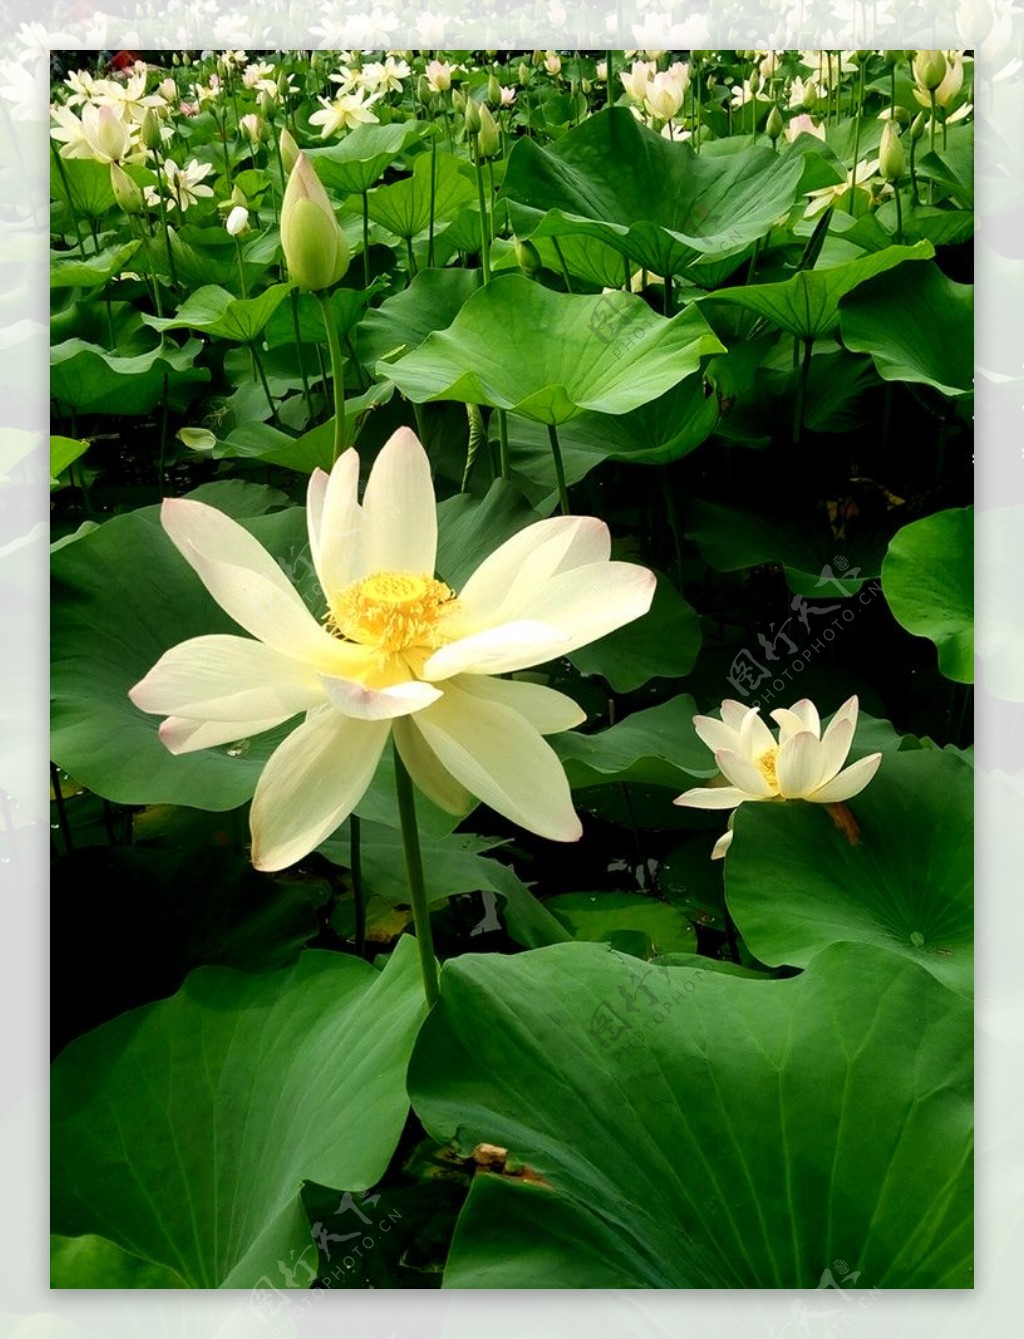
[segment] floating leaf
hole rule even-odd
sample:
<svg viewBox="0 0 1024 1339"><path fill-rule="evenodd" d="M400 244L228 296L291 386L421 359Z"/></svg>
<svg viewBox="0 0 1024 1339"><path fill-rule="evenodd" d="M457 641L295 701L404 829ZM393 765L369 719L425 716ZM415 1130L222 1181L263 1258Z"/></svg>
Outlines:
<svg viewBox="0 0 1024 1339"><path fill-rule="evenodd" d="M291 290L292 284L275 284L256 297L249 299L239 299L226 290L215 285L208 285L198 289L188 297L173 318L160 318L144 315L146 323L159 330L183 328L198 330L214 336L245 343L252 343L267 324L274 312Z"/></svg>
<svg viewBox="0 0 1024 1339"><path fill-rule="evenodd" d="M63 253L51 252L50 267L50 289L71 288L99 288L121 272L141 245L137 239L126 243L116 244L87 257L68 257Z"/></svg>
<svg viewBox="0 0 1024 1339"><path fill-rule="evenodd" d="M960 683L974 683L974 507L941 511L904 526L891 541L882 570L882 588L894 616L902 626L915 635L928 637L937 645L939 670L948 678Z"/></svg>
<svg viewBox="0 0 1024 1339"><path fill-rule="evenodd" d="M604 942L623 952L631 952L626 943L631 939L640 939L640 952L634 955L648 959L661 954L692 951L696 945L696 933L674 906L641 894L603 891L594 893L567 893L547 899L543 906L562 922L576 941Z"/></svg>
<svg viewBox="0 0 1024 1339"><path fill-rule="evenodd" d="M353 127L337 144L305 150L318 175L327 187L342 194L357 194L369 189L401 152L424 132L421 124L406 121L380 125L368 124Z"/></svg>
<svg viewBox="0 0 1024 1339"><path fill-rule="evenodd" d="M82 413L104 413L131 416L143 415L165 401L176 410L185 410L197 393L198 386L210 380L209 370L194 365L202 344L193 338L180 348L169 342L162 342L148 352L133 356L120 356L80 339L70 339L51 348L50 393L59 403Z"/></svg>
<svg viewBox="0 0 1024 1339"><path fill-rule="evenodd" d="M643 618L571 653L570 659L583 674L601 674L616 693L629 693L656 677L679 677L689 673L695 663L701 642L700 626L696 612L666 578L659 576L652 606Z"/></svg>

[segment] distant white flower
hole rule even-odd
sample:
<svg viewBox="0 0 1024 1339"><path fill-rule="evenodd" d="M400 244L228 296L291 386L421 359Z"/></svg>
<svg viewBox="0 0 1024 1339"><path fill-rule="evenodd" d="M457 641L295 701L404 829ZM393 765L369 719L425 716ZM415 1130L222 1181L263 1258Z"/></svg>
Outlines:
<svg viewBox="0 0 1024 1339"><path fill-rule="evenodd" d="M172 159L167 158L163 164L163 172L167 190L165 198L168 209L178 208L183 214L202 197L213 197L213 188L200 183L214 170L212 163L200 164L193 158L183 169ZM159 196L156 188L148 185L145 189L145 199L148 204L155 205L159 203Z"/></svg>
<svg viewBox="0 0 1024 1339"><path fill-rule="evenodd" d="M401 92L404 80L410 76L410 68L406 60L397 60L389 55L384 62L372 62L363 67L361 85L370 93L385 94L389 92Z"/></svg>
<svg viewBox="0 0 1024 1339"><path fill-rule="evenodd" d="M249 230L249 212L246 207L239 205L233 208L228 215L225 224L227 232L232 236L240 236Z"/></svg>
<svg viewBox="0 0 1024 1339"><path fill-rule="evenodd" d="M545 53L544 62L544 68L551 76L559 76L562 66L561 57L555 52L550 50Z"/></svg>
<svg viewBox="0 0 1024 1339"><path fill-rule="evenodd" d="M318 98L323 109L310 115L310 124L321 126L321 138L329 138L343 128L352 128L359 124L376 123L378 118L369 108L380 95L374 95L368 99L365 98L365 90L361 88L356 92L338 95L332 102L322 97Z"/></svg>
<svg viewBox="0 0 1024 1339"><path fill-rule="evenodd" d="M425 70L425 75L429 87L432 92L439 94L449 90L451 86L452 67L449 63L434 59L428 63Z"/></svg>
<svg viewBox="0 0 1024 1339"><path fill-rule="evenodd" d="M804 218L813 218L831 205L836 204L852 189L863 190L870 199L872 182L879 170L879 159L863 160L847 173L844 181L832 186L808 192L809 202L804 212Z"/></svg>

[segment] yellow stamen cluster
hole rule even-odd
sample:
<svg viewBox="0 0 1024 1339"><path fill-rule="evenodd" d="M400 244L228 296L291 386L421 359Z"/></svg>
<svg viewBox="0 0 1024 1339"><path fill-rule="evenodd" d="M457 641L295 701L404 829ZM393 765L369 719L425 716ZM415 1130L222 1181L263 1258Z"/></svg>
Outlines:
<svg viewBox="0 0 1024 1339"><path fill-rule="evenodd" d="M333 635L389 653L401 652L414 647L436 648L442 643L441 626L444 615L453 608L454 594L446 584L429 576L402 572L379 572L352 584L331 600L331 607L326 619L327 628Z"/></svg>
<svg viewBox="0 0 1024 1339"><path fill-rule="evenodd" d="M776 762L779 748L773 748L767 750L755 759L755 764L770 786L777 790L778 786L776 771Z"/></svg>

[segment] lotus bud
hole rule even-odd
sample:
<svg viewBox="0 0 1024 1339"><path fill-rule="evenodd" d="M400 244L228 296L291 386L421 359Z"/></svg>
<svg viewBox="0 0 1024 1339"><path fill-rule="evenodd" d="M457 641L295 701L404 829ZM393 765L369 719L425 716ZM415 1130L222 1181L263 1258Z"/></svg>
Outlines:
<svg viewBox="0 0 1024 1339"><path fill-rule="evenodd" d="M477 135L477 147L480 157L485 159L494 157L499 153L501 145L501 138L499 129L487 105L482 103L480 107L481 128Z"/></svg>
<svg viewBox="0 0 1024 1339"><path fill-rule="evenodd" d="M528 239L517 239L514 244L514 250L519 267L527 277L531 277L540 271L542 264L539 252L534 244Z"/></svg>
<svg viewBox="0 0 1024 1339"><path fill-rule="evenodd" d="M927 123L927 119L926 115L922 110L914 119L910 128L910 134L913 141L919 141L924 135Z"/></svg>
<svg viewBox="0 0 1024 1339"><path fill-rule="evenodd" d="M173 67L177 67L181 65L181 59L180 61L177 51L172 54L171 62Z"/></svg>
<svg viewBox="0 0 1024 1339"><path fill-rule="evenodd" d="M157 89L158 94L168 103L175 103L178 99L178 91L177 86L173 78L168 77L161 81Z"/></svg>
<svg viewBox="0 0 1024 1339"><path fill-rule="evenodd" d="M347 271L350 257L348 245L336 219L327 193L306 156L300 152L290 173L281 209L280 228L281 241L290 277L301 286L315 292L333 287Z"/></svg>
<svg viewBox="0 0 1024 1339"><path fill-rule="evenodd" d="M258 104L260 115L264 117L268 122L272 121L275 109L275 99L265 89L260 93Z"/></svg>
<svg viewBox="0 0 1024 1339"><path fill-rule="evenodd" d="M819 94L817 86L813 80L808 80L804 86L804 92L801 107L808 112L812 112L819 100Z"/></svg>
<svg viewBox="0 0 1024 1339"><path fill-rule="evenodd" d="M281 157L285 172L291 174L300 153L298 145L290 131L285 126L281 131L279 138L279 145Z"/></svg>
<svg viewBox="0 0 1024 1339"><path fill-rule="evenodd" d="M433 91L430 86L430 82L425 75L420 75L417 81L417 98L421 105L428 106L433 95Z"/></svg>
<svg viewBox="0 0 1024 1339"><path fill-rule="evenodd" d="M531 64L535 67L543 66L545 59L545 53L538 50L534 50L531 55Z"/></svg>
<svg viewBox="0 0 1024 1339"><path fill-rule="evenodd" d="M289 91L288 76L287 71L283 70L278 72L277 82L277 96L283 100L288 96Z"/></svg>
<svg viewBox="0 0 1024 1339"><path fill-rule="evenodd" d="M488 79L487 88L487 102L493 107L499 106L501 102L501 86L499 81L493 72L492 72Z"/></svg>
<svg viewBox="0 0 1024 1339"><path fill-rule="evenodd" d="M452 89L452 102L453 108L456 113L464 113L466 106L466 96L461 90Z"/></svg>
<svg viewBox="0 0 1024 1339"><path fill-rule="evenodd" d="M783 132L784 128L784 122L778 107L773 105L769 113L766 123L766 131L771 140L775 142Z"/></svg>
<svg viewBox="0 0 1024 1339"><path fill-rule="evenodd" d="M143 205L143 195L141 189L116 162L111 162L110 167L111 186L117 203L126 214L131 215L141 212Z"/></svg>
<svg viewBox="0 0 1024 1339"><path fill-rule="evenodd" d="M911 119L909 110L901 106L898 106L892 109L890 119L900 126L907 126Z"/></svg>
<svg viewBox="0 0 1024 1339"><path fill-rule="evenodd" d="M160 121L154 109L151 107L146 109L141 126L141 140L146 149L152 151L160 147L162 140Z"/></svg>
<svg viewBox="0 0 1024 1339"><path fill-rule="evenodd" d="M241 135L255 145L259 143L263 133L264 126L262 120L257 114L249 113L239 119L238 127Z"/></svg>
<svg viewBox="0 0 1024 1339"><path fill-rule="evenodd" d="M906 52L902 50L882 50L882 54L885 64L891 68L895 67L905 56Z"/></svg>
<svg viewBox="0 0 1024 1339"><path fill-rule="evenodd" d="M529 67L526 63L521 61L519 64L517 72L519 82L525 85L528 81L530 77L530 71Z"/></svg>
<svg viewBox="0 0 1024 1339"><path fill-rule="evenodd" d="M892 119L884 122L879 151L879 169L883 178L890 183L896 182L902 177L905 167L905 157L898 127Z"/></svg>
<svg viewBox="0 0 1024 1339"><path fill-rule="evenodd" d="M241 205L236 205L228 215L225 225L227 231L231 236L238 237L249 231L249 210Z"/></svg>
<svg viewBox="0 0 1024 1339"><path fill-rule="evenodd" d="M585 95L589 95L593 86L590 80L584 77L580 82L580 91Z"/></svg>
<svg viewBox="0 0 1024 1339"><path fill-rule="evenodd" d="M946 76L947 68L946 58L942 50L937 51L918 51L913 58L912 68L915 80L922 89L928 92L936 90Z"/></svg>
<svg viewBox="0 0 1024 1339"><path fill-rule="evenodd" d="M482 124L482 120L480 106L471 98L467 98L464 115L465 123L465 127L468 134L475 134L479 132Z"/></svg>

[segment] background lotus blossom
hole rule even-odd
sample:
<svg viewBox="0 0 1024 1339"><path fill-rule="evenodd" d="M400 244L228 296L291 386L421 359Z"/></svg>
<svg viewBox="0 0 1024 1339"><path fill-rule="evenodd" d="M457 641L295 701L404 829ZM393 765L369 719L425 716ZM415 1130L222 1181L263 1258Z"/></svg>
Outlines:
<svg viewBox="0 0 1024 1339"><path fill-rule="evenodd" d="M545 686L493 677L543 663L595 640L647 612L656 586L653 574L638 565L609 561L610 537L604 522L588 517L557 517L526 527L485 559L458 593L434 577L438 526L428 459L414 433L400 428L374 462L361 504L357 494L359 459L354 449L343 453L329 476L318 469L310 480L307 503L310 552L329 607L319 623L274 561L247 531L212 507L191 500L168 500L162 508L163 527L221 607L254 639L221 635L198 637L172 648L129 694L137 707L165 716L159 735L172 753L188 752L260 733L304 711L304 720L274 752L260 777L251 811L254 863L263 870L283 869L309 853L345 819L365 793L390 735L416 785L448 812L466 812L474 796L526 829L555 840L574 841L582 834L561 763L542 736L577 726L586 716L572 699Z"/></svg>

